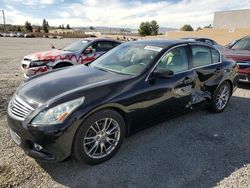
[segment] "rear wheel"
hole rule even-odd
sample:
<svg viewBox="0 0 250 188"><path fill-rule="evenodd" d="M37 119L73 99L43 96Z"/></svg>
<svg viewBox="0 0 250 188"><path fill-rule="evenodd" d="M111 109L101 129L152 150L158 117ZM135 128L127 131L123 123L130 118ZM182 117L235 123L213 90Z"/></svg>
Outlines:
<svg viewBox="0 0 250 188"><path fill-rule="evenodd" d="M214 95L212 99L212 111L215 112L221 112L227 107L229 100L231 96L231 87L229 83L227 82L223 82L215 92Z"/></svg>
<svg viewBox="0 0 250 188"><path fill-rule="evenodd" d="M117 152L120 147L125 136L125 123L122 116L117 112L113 110L104 110L96 113L92 115L88 118L84 122L79 129L76 135L73 148L73 153L76 158L81 161L85 162L89 164L97 164L105 161L109 159Z"/></svg>

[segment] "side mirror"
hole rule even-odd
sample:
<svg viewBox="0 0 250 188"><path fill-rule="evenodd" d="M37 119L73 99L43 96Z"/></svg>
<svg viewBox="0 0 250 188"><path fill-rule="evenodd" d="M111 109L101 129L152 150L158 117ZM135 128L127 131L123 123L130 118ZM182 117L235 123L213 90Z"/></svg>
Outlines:
<svg viewBox="0 0 250 188"><path fill-rule="evenodd" d="M154 74L152 74L154 78L165 79L172 78L174 74L175 73L171 70L163 69L157 69L152 73Z"/></svg>
<svg viewBox="0 0 250 188"><path fill-rule="evenodd" d="M93 51L93 49L92 48L89 48L85 49L83 53L86 55L92 53Z"/></svg>

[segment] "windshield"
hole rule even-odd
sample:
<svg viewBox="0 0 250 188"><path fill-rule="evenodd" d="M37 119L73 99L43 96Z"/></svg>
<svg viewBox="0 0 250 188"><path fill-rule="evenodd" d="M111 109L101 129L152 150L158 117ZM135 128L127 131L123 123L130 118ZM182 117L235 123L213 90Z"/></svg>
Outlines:
<svg viewBox="0 0 250 188"><path fill-rule="evenodd" d="M231 49L238 50L249 50L250 52L250 38L244 38L240 40L234 44L231 48Z"/></svg>
<svg viewBox="0 0 250 188"><path fill-rule="evenodd" d="M89 41L85 40L80 40L82 41L78 41L74 42L63 48L61 49L65 51L78 52L82 51L89 43Z"/></svg>
<svg viewBox="0 0 250 188"><path fill-rule="evenodd" d="M139 75L144 69L156 56L162 49L161 47L144 45L131 43L132 44L124 44L117 47L102 56L93 62L90 66L99 69L123 74L132 75Z"/></svg>

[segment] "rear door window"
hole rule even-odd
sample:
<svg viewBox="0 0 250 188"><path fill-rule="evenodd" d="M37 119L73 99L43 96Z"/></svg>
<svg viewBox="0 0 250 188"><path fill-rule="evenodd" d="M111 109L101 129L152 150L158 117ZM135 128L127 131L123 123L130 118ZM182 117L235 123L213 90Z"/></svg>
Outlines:
<svg viewBox="0 0 250 188"><path fill-rule="evenodd" d="M220 61L220 54L217 50L213 49L211 49L212 55L213 64L214 63L219 63Z"/></svg>
<svg viewBox="0 0 250 188"><path fill-rule="evenodd" d="M211 55L211 51L209 47L202 46L196 45L198 46L194 45L196 46L191 46L192 53L193 65L195 67L199 67L209 65L213 63L212 60Z"/></svg>

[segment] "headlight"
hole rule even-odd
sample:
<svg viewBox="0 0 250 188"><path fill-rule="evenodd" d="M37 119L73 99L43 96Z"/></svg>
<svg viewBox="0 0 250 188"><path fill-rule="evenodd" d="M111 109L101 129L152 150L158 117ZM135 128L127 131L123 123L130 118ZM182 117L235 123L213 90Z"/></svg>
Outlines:
<svg viewBox="0 0 250 188"><path fill-rule="evenodd" d="M73 111L83 103L85 98L83 97L67 102L63 103L45 111L40 112L37 116L33 119L32 124L46 124L46 125L62 123Z"/></svg>
<svg viewBox="0 0 250 188"><path fill-rule="evenodd" d="M30 67L34 67L46 65L50 60L39 60L37 61L33 61L30 63Z"/></svg>

